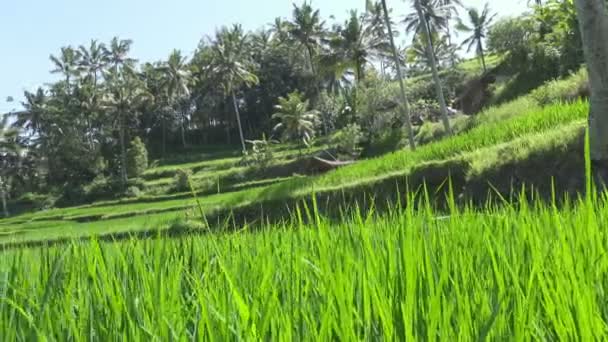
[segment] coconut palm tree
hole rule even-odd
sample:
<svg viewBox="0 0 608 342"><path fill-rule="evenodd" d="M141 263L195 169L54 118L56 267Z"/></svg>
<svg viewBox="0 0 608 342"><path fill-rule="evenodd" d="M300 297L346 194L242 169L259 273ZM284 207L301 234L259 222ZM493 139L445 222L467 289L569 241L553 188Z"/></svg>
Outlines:
<svg viewBox="0 0 608 342"><path fill-rule="evenodd" d="M89 75L93 81L93 86L96 90L98 83L99 76L107 65L108 61L108 55L104 52L105 48L105 44L100 44L97 40L91 40L88 48L82 45L79 47L78 52L80 57L79 64L80 68Z"/></svg>
<svg viewBox="0 0 608 342"><path fill-rule="evenodd" d="M318 111L309 109L309 102L302 99L302 95L297 92L289 93L287 98L281 97L278 99L278 103L275 107L276 111L271 118L281 121L273 128L273 131L282 131L283 140L296 139L300 139L306 146L314 135L314 127L316 119L320 114Z"/></svg>
<svg viewBox="0 0 608 342"><path fill-rule="evenodd" d="M486 34L493 21L497 14L491 14L489 6L487 2L481 12L474 8L468 8L468 17L470 24L465 24L460 18L458 22L457 30L471 34L463 41L462 45L467 47L467 52L472 51L470 50L475 46L476 52L482 63L484 73L488 71L486 66L483 42L486 36Z"/></svg>
<svg viewBox="0 0 608 342"><path fill-rule="evenodd" d="M383 35L379 35L378 28L367 21L355 11L350 11L350 17L346 22L344 27L340 27L336 35L330 41L330 45L333 49L332 53L341 54L344 60L349 61L354 69L354 74L357 81L364 79L364 67L378 58L382 52L386 52L389 48L389 44Z"/></svg>
<svg viewBox="0 0 608 342"><path fill-rule="evenodd" d="M292 39L305 48L310 69L313 74L316 74L316 69L314 61L317 52L321 45L321 41L325 34L324 23L321 19L319 10L314 10L311 5L311 4L305 1L300 7L294 4L293 15L293 20L289 25L289 33Z"/></svg>
<svg viewBox="0 0 608 342"><path fill-rule="evenodd" d="M393 32L391 26L391 21L386 3L386 0L381 0L388 35L394 62L398 80L399 80L401 99L402 103L400 107L403 111L402 114L405 120L409 144L411 149L415 151L415 143L410 115L409 104L405 91L405 87L400 66L401 65L399 55L394 41Z"/></svg>
<svg viewBox="0 0 608 342"><path fill-rule="evenodd" d="M441 82L438 73L436 59L434 52L432 37L431 35L433 31L430 29L428 13L425 12L421 3L422 0L414 0L414 5L419 17L419 22L422 27L422 35L425 41L426 45L427 58L429 62L431 69L435 86L437 99L440 106L444 128L447 133L451 135L451 129L447 110L447 106Z"/></svg>
<svg viewBox="0 0 608 342"><path fill-rule="evenodd" d="M120 170L121 182L125 187L128 179L127 170L126 141L127 127L130 119L137 114L137 109L141 107L144 102L148 100L149 94L145 88L143 82L131 72L126 70L122 73L118 73L113 69L106 74L108 86L108 95L104 100L103 106L106 110L113 122L113 126L118 130L120 150Z"/></svg>
<svg viewBox="0 0 608 342"><path fill-rule="evenodd" d="M411 12L408 13L403 21L407 33L413 34L411 39L416 40L416 35L424 33L423 22L425 21L430 32L441 32L446 30L448 26L448 20L446 10L446 8L439 6L437 0L412 0ZM419 8L422 13L422 16L419 12ZM420 19L422 18L426 19L424 21Z"/></svg>
<svg viewBox="0 0 608 342"><path fill-rule="evenodd" d="M590 154L596 170L604 173L601 180L604 183L608 181L608 139L608 104L606 100L608 96L608 83L606 79L608 72L608 66L606 62L608 58L608 22L607 7L604 0L574 0L580 28L591 89L589 125Z"/></svg>
<svg viewBox="0 0 608 342"><path fill-rule="evenodd" d="M215 39L212 45L212 52L211 69L212 73L222 86L225 95L231 97L236 115L239 132L243 153L247 153L236 92L242 86L252 86L259 83L258 77L251 71L253 69L249 54L248 38L240 25L234 25L231 29L223 28L216 33Z"/></svg>
<svg viewBox="0 0 608 342"><path fill-rule="evenodd" d="M450 21L452 20L453 16L458 16L458 8L461 8L463 5L460 0L437 0L437 4L442 10L444 14L446 22L446 32L448 47L453 45L452 33ZM451 49L451 60L452 68L456 63L456 49Z"/></svg>
<svg viewBox="0 0 608 342"><path fill-rule="evenodd" d="M65 78L66 94L70 94L71 85L71 81L73 77L77 77L79 74L78 70L79 56L77 52L72 47L68 46L69 47L61 47L61 54L57 57L53 55L50 56L50 59L54 66L54 69L51 70L51 73L56 74L62 74Z"/></svg>
<svg viewBox="0 0 608 342"><path fill-rule="evenodd" d="M25 110L8 114L14 117L13 128L21 128L34 134L35 135L39 134L44 119L45 111L45 103L47 99L44 89L39 87L36 92L31 92L25 91L24 93L25 101L21 103Z"/></svg>
<svg viewBox="0 0 608 342"><path fill-rule="evenodd" d="M111 41L109 46L103 46L102 49L107 58L109 65L111 65L114 70L115 74L117 74L125 68L128 69L132 69L137 61L138 60L128 57L132 44L132 40L124 40L114 37Z"/></svg>
<svg viewBox="0 0 608 342"><path fill-rule="evenodd" d="M180 123L181 138L183 147L186 147L185 129L187 112L183 109L187 106L184 105L190 95L189 85L191 81L191 75L188 63L187 62L187 58L183 56L179 50L174 50L170 55L167 62L161 67L164 77L164 87L166 88L168 96L174 107L180 113L181 125Z"/></svg>

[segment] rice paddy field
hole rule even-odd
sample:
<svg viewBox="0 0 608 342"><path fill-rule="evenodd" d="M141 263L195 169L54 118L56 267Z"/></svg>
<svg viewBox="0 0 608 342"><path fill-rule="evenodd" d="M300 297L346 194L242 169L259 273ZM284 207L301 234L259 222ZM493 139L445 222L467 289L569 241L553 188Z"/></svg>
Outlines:
<svg viewBox="0 0 608 342"><path fill-rule="evenodd" d="M314 209L301 208L291 220L251 233L245 226L240 232L194 236L181 239L134 240L111 244L92 241L70 244L60 248L24 249L4 252L0 261L0 339L4 341L29 340L79 341L84 340L392 340L605 340L608 336L608 226L607 197L570 200L561 206L521 200L519 204L477 209L452 205L449 213L437 213L422 199L418 206L399 205L383 215L356 211L336 224L314 214ZM305 225L300 218L308 215L312 222Z"/></svg>
<svg viewBox="0 0 608 342"><path fill-rule="evenodd" d="M196 153L158 162L143 175L147 192L141 196L27 213L0 221L0 341L127 341L324 340L426 340L430 341L509 340L608 340L608 195L594 189L583 138L589 105L585 100L541 106L526 96L467 119L454 136L427 143L414 151L401 150L320 175L276 175L243 166L232 152ZM316 198L335 199L345 193L369 193L372 198L388 190L396 200L380 203L389 197L377 197L378 205L345 200L339 216L325 214ZM235 219L238 209L253 211L268 201L290 207L289 214L268 221L262 215L255 226ZM423 178L417 192L391 185L400 180L422 175L440 181L448 191L439 192ZM303 153L293 146L279 146L271 168L282 168ZM192 191L172 191L172 177L182 168L193 172ZM479 203L461 195L494 192L493 200ZM541 196L525 185L550 185L550 195ZM215 214L224 225L206 220ZM177 228L188 234L165 234ZM440 205L432 198L444 196Z"/></svg>

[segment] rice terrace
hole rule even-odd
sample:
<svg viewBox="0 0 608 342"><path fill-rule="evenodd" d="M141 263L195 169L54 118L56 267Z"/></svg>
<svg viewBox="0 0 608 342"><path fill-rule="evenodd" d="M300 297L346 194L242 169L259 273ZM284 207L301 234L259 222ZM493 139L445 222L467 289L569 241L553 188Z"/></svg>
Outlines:
<svg viewBox="0 0 608 342"><path fill-rule="evenodd" d="M301 341L473 341L593 341L608 340L608 66L608 4L602 0L562 0L508 1L457 0L261 1L228 0L215 4L186 0L154 5L110 0L95 7L61 0L51 4L9 3L0 20L10 52L0 67L0 212L0 341L223 341L228 340ZM32 27L22 27L27 16Z"/></svg>

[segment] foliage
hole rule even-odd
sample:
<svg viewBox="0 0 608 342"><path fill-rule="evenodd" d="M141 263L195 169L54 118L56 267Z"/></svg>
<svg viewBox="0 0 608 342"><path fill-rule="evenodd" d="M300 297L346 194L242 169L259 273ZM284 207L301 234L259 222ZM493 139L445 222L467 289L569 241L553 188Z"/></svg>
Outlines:
<svg viewBox="0 0 608 342"><path fill-rule="evenodd" d="M337 149L340 159L356 159L361 153L362 149L360 145L364 140L364 135L361 128L358 124L350 124L333 134L331 140L331 144Z"/></svg>
<svg viewBox="0 0 608 342"><path fill-rule="evenodd" d="M186 191L190 190L192 181L192 177L193 173L190 169L178 169L175 173L173 180L173 189L176 191Z"/></svg>
<svg viewBox="0 0 608 342"><path fill-rule="evenodd" d="M467 46L467 51L471 51L472 48L475 48L477 55L481 59L484 73L486 70L485 54L483 41L492 22L496 16L496 14L491 14L489 6L487 2L481 12L474 8L468 8L468 25L463 20L459 19L457 29L462 32L470 34L462 43L463 46Z"/></svg>
<svg viewBox="0 0 608 342"><path fill-rule="evenodd" d="M291 140L296 139L301 141L305 144L314 136L315 130L315 124L319 115L319 111L309 109L309 101L303 99L302 95L298 91L288 94L287 98L281 97L278 100L278 105L275 106L276 111L271 118L280 121L273 129L273 131L282 131L283 140Z"/></svg>
<svg viewBox="0 0 608 342"><path fill-rule="evenodd" d="M243 163L246 165L252 165L259 170L265 170L270 164L274 158L271 146L271 144L276 142L268 140L264 134L260 140L247 140L246 142L251 145L251 152L244 156Z"/></svg>
<svg viewBox="0 0 608 342"><path fill-rule="evenodd" d="M131 143L130 147L127 152L127 156L128 174L130 178L137 178L143 175L148 167L148 153L145 145L140 137L135 137Z"/></svg>
<svg viewBox="0 0 608 342"><path fill-rule="evenodd" d="M581 68L579 71L567 79L551 81L531 92L530 96L542 106L550 105L561 102L570 102L575 101L581 98L586 98L590 95L589 82L586 68Z"/></svg>

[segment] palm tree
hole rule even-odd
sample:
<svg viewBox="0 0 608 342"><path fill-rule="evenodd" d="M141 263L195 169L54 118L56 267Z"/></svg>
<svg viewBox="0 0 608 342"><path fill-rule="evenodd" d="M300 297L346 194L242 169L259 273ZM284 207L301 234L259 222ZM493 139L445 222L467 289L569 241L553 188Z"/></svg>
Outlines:
<svg viewBox="0 0 608 342"><path fill-rule="evenodd" d="M458 16L458 8L463 6L461 0L437 0L438 5L442 10L445 16L446 23L446 27L447 43L451 50L451 63L453 68L456 63L456 49L451 49L452 44L453 46L451 27L450 22L453 16Z"/></svg>
<svg viewBox="0 0 608 342"><path fill-rule="evenodd" d="M463 32L470 33L470 36L465 39L462 44L467 46L467 52L471 51L471 49L475 46L477 54L480 58L482 63L484 73L487 72L484 53L483 41L486 36L487 31L491 25L496 15L490 13L489 3L486 3L481 13L476 8L468 8L468 16L470 23L470 25L465 24L460 18L457 27L458 30Z"/></svg>
<svg viewBox="0 0 608 342"><path fill-rule="evenodd" d="M606 100L608 96L608 84L605 79L608 74L608 66L606 62L608 58L608 18L605 0L574 0L580 28L591 89L589 125L590 154L598 175L604 174L600 180L604 183L608 181L607 175L608 171L608 104Z"/></svg>
<svg viewBox="0 0 608 342"><path fill-rule="evenodd" d="M426 40L419 36L413 44L407 47L405 53L407 62L423 69L429 67L430 65L429 57L426 50L427 45ZM433 55L438 65L438 67L450 60L454 48L449 43L446 36L440 36L439 33L431 34L432 39Z"/></svg>
<svg viewBox="0 0 608 342"><path fill-rule="evenodd" d="M384 36L378 34L378 28L374 26L369 22L365 21L363 16L359 16L356 11L350 11L350 17L343 28L340 28L336 35L330 42L330 46L333 47L333 53L342 54L344 59L350 62L355 71L356 80L359 81L364 78L364 67L378 57L382 52L387 51L389 45Z"/></svg>
<svg viewBox="0 0 608 342"><path fill-rule="evenodd" d="M133 116L137 114L137 108L140 108L145 101L149 98L149 94L145 88L143 82L132 73L128 71L120 73L115 72L116 69L112 69L106 76L109 89L109 93L104 102L104 107L113 119L113 125L117 130L119 135L120 153L120 161L121 165L120 172L122 185L125 187L128 179L127 172L126 143L126 134L129 116Z"/></svg>
<svg viewBox="0 0 608 342"><path fill-rule="evenodd" d="M412 5L412 11L407 14L403 22L406 26L406 32L414 34L412 35L414 41L417 35L424 33L424 28L423 23L426 22L429 31L433 33L436 32L440 32L446 30L448 26L448 22L446 8L438 5L437 0L413 0ZM419 14L421 10L422 15Z"/></svg>
<svg viewBox="0 0 608 342"><path fill-rule="evenodd" d="M319 10L313 10L311 4L305 1L300 7L294 4L293 15L293 20L289 25L289 33L292 38L302 46L305 48L310 69L313 74L316 74L316 69L314 64L314 60L316 53L320 46L325 33L324 28L324 23L321 19Z"/></svg>
<svg viewBox="0 0 608 342"><path fill-rule="evenodd" d="M9 185L8 176L10 169L9 164L16 154L18 154L19 147L17 143L17 139L19 132L15 129L8 126L8 116L4 116L0 121L0 196L0 200L2 203L2 210L5 217L9 216L7 201L7 194Z"/></svg>
<svg viewBox="0 0 608 342"><path fill-rule="evenodd" d="M25 110L15 113L11 113L15 120L12 127L18 127L31 132L36 135L40 133L40 130L43 123L43 119L45 111L44 107L47 99L45 92L43 88L38 88L36 92L32 93L25 90L24 94L25 100L22 104Z"/></svg>
<svg viewBox="0 0 608 342"><path fill-rule="evenodd" d="M212 47L212 56L211 67L212 73L219 81L222 86L225 95L231 97L235 111L243 153L246 153L246 148L238 102L236 96L236 91L242 86L252 86L259 83L258 77L250 71L252 68L250 57L248 53L249 49L247 36L240 25L234 25L231 29L223 28L217 32Z"/></svg>
<svg viewBox="0 0 608 342"><path fill-rule="evenodd" d="M96 40L91 40L90 44L88 48L84 46L80 45L78 52L80 56L80 62L79 64L82 70L86 72L93 81L93 85L96 90L97 87L99 74L101 73L106 66L108 62L108 55L104 52L105 48L105 44L101 44Z"/></svg>
<svg viewBox="0 0 608 342"><path fill-rule="evenodd" d="M185 129L186 117L187 113L184 109L185 107L184 103L190 95L189 84L191 81L191 75L186 57L183 57L179 50L174 50L169 57L167 62L161 67L164 77L164 85L167 91L168 96L173 105L180 114L181 122L180 127L182 143L183 147L186 147Z"/></svg>
<svg viewBox="0 0 608 342"><path fill-rule="evenodd" d="M414 4L418 13L420 25L422 26L422 34L426 42L426 47L427 57L430 64L435 85L437 98L440 106L444 128L447 134L451 134L451 129L447 110L447 106L440 78L439 77L436 62L436 57L434 53L433 44L429 22L421 4L421 0L414 0Z"/></svg>
<svg viewBox="0 0 608 342"><path fill-rule="evenodd" d="M278 105L275 106L276 111L271 118L281 121L273 128L273 131L283 130L283 139L300 139L307 145L314 134L314 124L316 119L320 113L315 110L309 110L309 101L303 101L301 93L296 92L288 94L287 98L281 97L278 100Z"/></svg>
<svg viewBox="0 0 608 342"><path fill-rule="evenodd" d="M411 122L409 108L409 103L405 91L405 87L403 77L402 77L400 65L401 65L399 56L395 45L393 36L393 32L391 28L391 21L387 7L386 0L381 0L384 14L385 21L390 43L393 56L393 61L396 67L395 68L399 82L400 88L400 92L402 104L400 107L403 111L402 115L403 115L405 120L409 143L411 149L415 151L415 142Z"/></svg>
<svg viewBox="0 0 608 342"><path fill-rule="evenodd" d="M124 68L128 69L132 69L137 61L136 59L130 58L128 56L132 44L132 40L122 40L115 36L111 41L111 42L109 47L105 46L102 47L103 53L107 56L107 60L114 70L115 73L119 73Z"/></svg>
<svg viewBox="0 0 608 342"><path fill-rule="evenodd" d="M66 94L70 94L71 84L71 79L78 76L78 67L79 57L77 53L73 48L68 46L69 47L62 47L60 56L57 57L51 54L50 59L54 65L54 69L50 73L56 74L60 73L65 77L66 89Z"/></svg>

